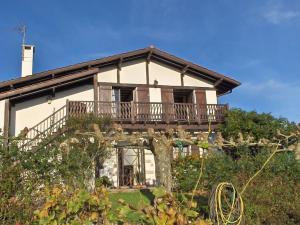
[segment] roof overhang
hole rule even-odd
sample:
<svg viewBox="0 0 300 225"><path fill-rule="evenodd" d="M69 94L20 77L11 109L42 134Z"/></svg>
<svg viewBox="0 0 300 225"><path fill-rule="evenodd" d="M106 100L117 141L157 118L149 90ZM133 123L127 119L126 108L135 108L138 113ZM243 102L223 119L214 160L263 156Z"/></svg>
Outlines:
<svg viewBox="0 0 300 225"><path fill-rule="evenodd" d="M150 47L125 53L115 55L99 59L50 70L28 76L6 81L0 83L0 100L13 97L18 96L39 90L49 88L56 85L63 85L70 82L76 82L76 80L81 80L85 78L88 78L96 74L103 68L114 65L118 66L122 60L122 63L140 59L158 61L169 65L181 71L187 72L206 80L214 85L218 95L222 95L232 91L231 90L240 85L241 83L224 75L187 61L153 47Z"/></svg>

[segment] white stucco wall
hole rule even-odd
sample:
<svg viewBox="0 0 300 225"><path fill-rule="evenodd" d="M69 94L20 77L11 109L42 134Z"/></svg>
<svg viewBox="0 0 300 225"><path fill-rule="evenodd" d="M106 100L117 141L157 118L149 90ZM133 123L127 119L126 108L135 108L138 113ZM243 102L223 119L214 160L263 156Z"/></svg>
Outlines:
<svg viewBox="0 0 300 225"><path fill-rule="evenodd" d="M184 84L184 86L188 86L201 87L213 87L213 84L211 84L208 82L198 77L194 76L190 74L185 74L183 78Z"/></svg>
<svg viewBox="0 0 300 225"><path fill-rule="evenodd" d="M120 83L140 84L146 84L146 62L144 61L133 61L135 62L125 63L123 64L120 73Z"/></svg>
<svg viewBox="0 0 300 225"><path fill-rule="evenodd" d="M1 100L3 101L0 101L0 135L4 134L3 133L4 125L4 114L5 104L5 100Z"/></svg>
<svg viewBox="0 0 300 225"><path fill-rule="evenodd" d="M158 85L164 85L177 86L181 86L181 76L179 71L177 71L170 67L165 65L154 62L150 62L149 65L149 82L150 84L154 84L154 80L156 80L158 81Z"/></svg>
<svg viewBox="0 0 300 225"><path fill-rule="evenodd" d="M214 90L206 90L206 103L209 104L217 104L217 98L216 91Z"/></svg>
<svg viewBox="0 0 300 225"><path fill-rule="evenodd" d="M114 187L118 187L119 186L118 181L118 162L117 151L116 149L112 149L112 153L110 157L106 159L103 165L104 168L100 170L100 176L107 176L112 182ZM155 165L154 156L150 150L145 149L145 173L146 183L149 185L154 185L156 180L155 173ZM124 149L124 165L133 165L134 173L135 174L137 173L138 169L137 150L135 149ZM137 182L135 178L134 181L134 185L137 185Z"/></svg>
<svg viewBox="0 0 300 225"><path fill-rule="evenodd" d="M114 147L111 152L111 156L107 159L104 161L103 165L103 169L100 170L100 176L107 176L110 180L112 183L114 187L118 187L118 164L117 155L117 151Z"/></svg>
<svg viewBox="0 0 300 225"><path fill-rule="evenodd" d="M154 80L158 80L158 85L181 86L181 72L165 64L156 62L150 61L149 66L149 84L152 85L154 84ZM138 60L126 63L123 63L120 72L120 83L125 84L146 84L146 62L142 60ZM98 74L98 81L100 82L117 83L117 67L113 66L101 70ZM205 80L190 74L188 72L183 76L184 86L205 87L213 87L213 85Z"/></svg>
<svg viewBox="0 0 300 225"><path fill-rule="evenodd" d="M154 185L156 183L155 168L155 164L154 157L153 153L149 150L146 150L145 148L145 172L146 184L149 185Z"/></svg>
<svg viewBox="0 0 300 225"><path fill-rule="evenodd" d="M117 68L115 67L109 67L104 69L103 70L102 68L98 74L98 82L104 82L113 83L117 83Z"/></svg>
<svg viewBox="0 0 300 225"><path fill-rule="evenodd" d="M50 104L47 100L47 96L40 97L22 102L14 105L11 109L11 131L10 129L11 134L17 136L20 132L22 130L26 127L30 128L38 123L66 104L66 99L73 100L92 101L94 98L93 85L83 85L75 88L60 92L57 92L55 96L52 100Z"/></svg>
<svg viewBox="0 0 300 225"><path fill-rule="evenodd" d="M156 102L160 103L161 101L161 88L149 88L150 102Z"/></svg>

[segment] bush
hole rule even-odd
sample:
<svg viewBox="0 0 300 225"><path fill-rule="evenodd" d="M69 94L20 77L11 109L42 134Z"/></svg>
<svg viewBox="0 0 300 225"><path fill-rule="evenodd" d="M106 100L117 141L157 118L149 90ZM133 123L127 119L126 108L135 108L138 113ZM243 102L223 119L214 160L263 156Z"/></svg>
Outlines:
<svg viewBox="0 0 300 225"><path fill-rule="evenodd" d="M76 133L77 127L68 127L63 134L46 137L42 142L28 150L20 149L18 144L20 140L11 139L9 148L4 148L1 142L0 136L0 224L14 224L19 221L31 221L34 208L36 208L40 198L39 193L40 189L50 185L61 184L77 188L91 188L92 180L95 169L95 159L102 161L109 156L110 149L106 148L100 148L98 143L95 138L88 135L82 137ZM98 122L101 127L108 126L108 122L103 122L89 118L86 120L82 119L81 122L88 126L88 123ZM80 127L79 122L75 125Z"/></svg>
<svg viewBox="0 0 300 225"><path fill-rule="evenodd" d="M300 223L300 197L298 193L300 186L300 163L296 160L294 152L282 152L276 154L263 171L251 182L243 196L245 207L245 224L251 224L255 225L266 224L286 224L295 225ZM244 152L238 160L234 160L230 157L224 154L211 154L205 161L205 166L201 182L199 188L204 194L203 190L211 190L212 186L224 181L232 182L240 192L243 187L251 176L260 169L263 164L270 154L270 151L266 149L255 155L247 154L244 148ZM178 159L174 163L174 178L177 190L192 191L194 187L200 171L201 159L192 157ZM209 192L206 196L208 198ZM203 205L201 209L205 208Z"/></svg>
<svg viewBox="0 0 300 225"><path fill-rule="evenodd" d="M225 123L221 125L220 130L224 138L229 139L231 138L236 139L239 137L239 133L243 133L244 137L250 136L254 137L254 141L258 141L260 139L265 138L271 140L277 135L277 130L279 130L285 134L289 134L297 130L297 124L290 122L284 118L275 118L270 114L264 113L260 114L254 111L250 112L244 111L240 109L231 109L226 116Z"/></svg>
<svg viewBox="0 0 300 225"><path fill-rule="evenodd" d="M103 186L106 187L112 187L113 184L112 183L110 179L106 176L103 176L99 178L96 178L95 183L96 186L99 187Z"/></svg>
<svg viewBox="0 0 300 225"><path fill-rule="evenodd" d="M199 213L195 211L197 204L195 201L190 201L186 198L182 198L180 202L172 193L168 192L163 188L155 188L151 191L154 197L153 204L140 209L136 208L122 200L119 202L124 206L119 209L119 216L122 222L128 225L128 214L131 212L139 212L140 214L139 218L140 222L137 224L155 224L159 225L161 224L174 225L172 224L181 225L191 224L194 225L212 225L212 223L208 220L203 219Z"/></svg>
<svg viewBox="0 0 300 225"><path fill-rule="evenodd" d="M35 224L45 225L60 224L62 225L67 224L108 224L108 219L109 215L110 205L107 191L103 188L98 188L94 191L90 192L85 189L76 189L59 187L55 187L50 190L46 190L43 195L46 199L45 203L39 209L35 211Z"/></svg>

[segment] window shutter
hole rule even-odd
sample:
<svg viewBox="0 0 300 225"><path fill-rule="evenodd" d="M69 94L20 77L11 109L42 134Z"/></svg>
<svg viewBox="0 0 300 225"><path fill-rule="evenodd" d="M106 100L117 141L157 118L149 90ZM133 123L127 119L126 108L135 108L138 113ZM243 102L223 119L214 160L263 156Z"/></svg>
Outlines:
<svg viewBox="0 0 300 225"><path fill-rule="evenodd" d="M205 90L195 90L195 94L196 104L198 104L205 105L206 103L206 94Z"/></svg>
<svg viewBox="0 0 300 225"><path fill-rule="evenodd" d="M162 98L161 98L163 103L174 103L173 90L173 89L166 88L162 88L161 90L161 94Z"/></svg>
<svg viewBox="0 0 300 225"><path fill-rule="evenodd" d="M136 95L135 97L137 109L137 119L141 121L145 121L149 119L150 119L150 103L149 88L147 87L137 87L136 90Z"/></svg>
<svg viewBox="0 0 300 225"><path fill-rule="evenodd" d="M173 104L174 102L173 89L166 88L162 88L161 90L162 108L162 119L169 123L169 121L174 119L174 111Z"/></svg>
<svg viewBox="0 0 300 225"><path fill-rule="evenodd" d="M113 99L111 99L112 95L112 86L100 86L99 89L99 101L109 102Z"/></svg>
<svg viewBox="0 0 300 225"><path fill-rule="evenodd" d="M207 113L206 98L206 94L205 90L195 90L195 99L197 111L198 122L200 125L203 121L207 121Z"/></svg>
<svg viewBox="0 0 300 225"><path fill-rule="evenodd" d="M137 87L136 90L136 102L144 102L148 103L150 100L149 92L149 88L147 87Z"/></svg>
<svg viewBox="0 0 300 225"><path fill-rule="evenodd" d="M98 112L100 113L100 115L106 116L110 116L112 112L112 102L111 104L112 98L112 86L99 86L99 102L100 100Z"/></svg>

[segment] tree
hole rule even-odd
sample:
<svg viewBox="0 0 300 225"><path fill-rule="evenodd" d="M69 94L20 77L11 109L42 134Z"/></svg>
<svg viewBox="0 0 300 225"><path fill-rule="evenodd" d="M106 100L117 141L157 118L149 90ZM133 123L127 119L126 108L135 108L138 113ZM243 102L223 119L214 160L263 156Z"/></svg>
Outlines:
<svg viewBox="0 0 300 225"><path fill-rule="evenodd" d="M220 131L223 137L228 140L230 139L237 140L241 133L247 139L250 135L253 139L253 141L258 141L262 139L266 139L271 140L276 136L278 131L285 135L288 135L292 133L297 131L297 126L295 123L291 122L284 118L276 118L270 114L264 113L260 114L254 111L248 112L241 109L230 109L225 118L225 122L220 126Z"/></svg>

